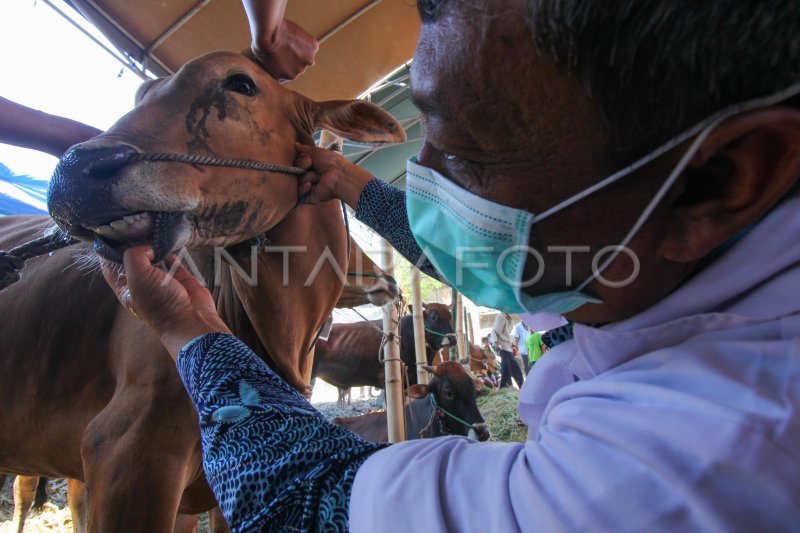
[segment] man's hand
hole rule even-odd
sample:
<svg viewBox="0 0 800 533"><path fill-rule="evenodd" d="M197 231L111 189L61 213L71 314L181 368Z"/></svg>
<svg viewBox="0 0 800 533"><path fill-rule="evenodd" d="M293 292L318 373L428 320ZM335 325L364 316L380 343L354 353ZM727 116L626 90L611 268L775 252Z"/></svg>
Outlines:
<svg viewBox="0 0 800 533"><path fill-rule="evenodd" d="M340 199L355 210L364 186L374 178L369 172L351 162L339 153L322 148L295 143L298 154L294 165L308 170L300 179L298 192L303 203L318 204L334 199Z"/></svg>
<svg viewBox="0 0 800 533"><path fill-rule="evenodd" d="M252 43L251 48L255 57L265 70L278 80L291 80L296 78L314 64L319 45L318 41L297 24L284 19L280 22L274 35L263 38L255 37Z"/></svg>
<svg viewBox="0 0 800 533"><path fill-rule="evenodd" d="M182 346L195 337L210 332L230 332L219 316L211 294L178 260L174 255L164 260L169 272L151 264L154 255L151 246L143 245L126 250L123 259L124 272L104 262L103 275L124 307L147 324L159 337L169 352L176 357Z"/></svg>

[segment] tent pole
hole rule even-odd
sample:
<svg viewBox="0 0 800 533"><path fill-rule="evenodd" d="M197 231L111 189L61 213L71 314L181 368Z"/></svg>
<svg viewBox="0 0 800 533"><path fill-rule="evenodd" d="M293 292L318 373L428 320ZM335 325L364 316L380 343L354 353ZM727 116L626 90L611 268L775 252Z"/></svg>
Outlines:
<svg viewBox="0 0 800 533"><path fill-rule="evenodd" d="M390 340L384 344L384 353L386 404L388 431L388 439L391 443L405 441L404 404L404 397L402 373L399 345L398 327L399 319L397 307L392 303L383 306L383 325L384 333ZM394 276L393 250L386 240L380 239L381 267L389 276Z"/></svg>
<svg viewBox="0 0 800 533"><path fill-rule="evenodd" d="M428 365L426 349L423 310L420 282L420 270L412 266L411 271L412 297L412 312L414 332L417 380L418 383L427 385L429 382L429 376L427 371L421 365Z"/></svg>

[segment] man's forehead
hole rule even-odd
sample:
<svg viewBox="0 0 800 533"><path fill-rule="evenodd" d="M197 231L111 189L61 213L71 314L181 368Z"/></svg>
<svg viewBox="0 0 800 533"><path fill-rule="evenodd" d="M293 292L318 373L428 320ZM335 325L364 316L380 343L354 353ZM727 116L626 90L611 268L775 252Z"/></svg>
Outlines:
<svg viewBox="0 0 800 533"><path fill-rule="evenodd" d="M423 114L443 124L429 124L444 134L469 139L482 139L482 148L486 150L519 150L533 142L541 146L554 137L554 129L563 125L576 110L569 100L582 93L576 81L570 80L536 51L532 36L523 17L484 17L472 19L448 11L446 15L423 25L412 69L412 88L415 101Z"/></svg>

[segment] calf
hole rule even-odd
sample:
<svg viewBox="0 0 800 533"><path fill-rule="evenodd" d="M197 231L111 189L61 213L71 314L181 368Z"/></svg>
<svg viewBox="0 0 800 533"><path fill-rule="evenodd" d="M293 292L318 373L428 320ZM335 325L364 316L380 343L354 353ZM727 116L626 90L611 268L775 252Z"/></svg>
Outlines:
<svg viewBox="0 0 800 533"><path fill-rule="evenodd" d="M416 384L408 388L406 392L405 413L406 435L408 439L425 438L450 435L467 436L474 440L484 441L489 439L490 431L478 409L474 384L471 378L459 363L447 361L436 367L425 366L433 375L429 385ZM347 428L369 441L388 442L387 416L385 411L377 411L360 416L334 418L333 423Z"/></svg>

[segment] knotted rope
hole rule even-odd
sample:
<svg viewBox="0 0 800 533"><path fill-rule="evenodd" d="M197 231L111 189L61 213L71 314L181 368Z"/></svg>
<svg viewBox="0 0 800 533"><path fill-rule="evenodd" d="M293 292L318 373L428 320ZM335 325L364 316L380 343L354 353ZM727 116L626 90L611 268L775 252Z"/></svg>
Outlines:
<svg viewBox="0 0 800 533"><path fill-rule="evenodd" d="M27 260L69 246L78 242L77 240L59 230L57 230L51 234L25 243L13 248L9 252L0 251L0 290L4 289L16 282L21 278L20 272L24 266Z"/></svg>

